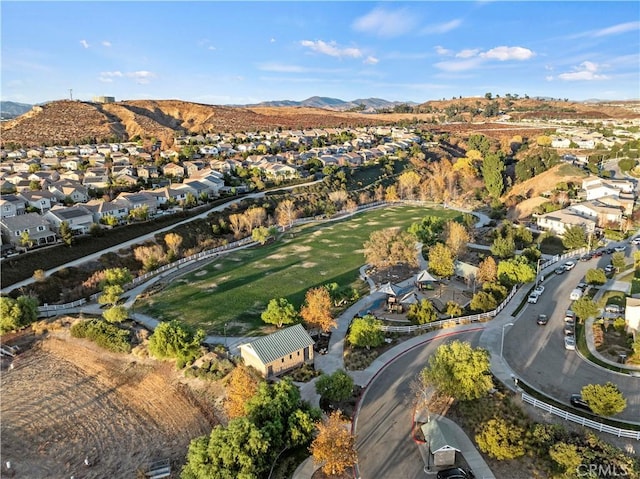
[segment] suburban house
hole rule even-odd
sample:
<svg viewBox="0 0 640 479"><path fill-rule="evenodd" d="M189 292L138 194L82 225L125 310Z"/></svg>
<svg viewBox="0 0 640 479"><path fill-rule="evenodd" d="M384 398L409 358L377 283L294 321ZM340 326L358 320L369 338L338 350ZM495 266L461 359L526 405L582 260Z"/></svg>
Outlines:
<svg viewBox="0 0 640 479"><path fill-rule="evenodd" d="M89 200L88 191L86 187L75 181L68 180L66 181L57 182L48 186L48 190L54 194L59 201L64 201L68 198L74 203L84 203Z"/></svg>
<svg viewBox="0 0 640 479"><path fill-rule="evenodd" d="M297 324L239 346L241 356L247 366L252 366L265 377L269 378L305 364L314 364L313 340L301 324Z"/></svg>
<svg viewBox="0 0 640 479"><path fill-rule="evenodd" d="M67 223L74 234L85 234L89 233L90 227L94 222L92 212L83 206L76 205L71 207L57 206L53 208L43 215L44 218L49 221L55 230L59 231L63 222Z"/></svg>
<svg viewBox="0 0 640 479"><path fill-rule="evenodd" d="M566 227L575 226L580 226L588 233L592 233L595 231L596 221L590 218L586 218L575 213L568 209L564 209L537 216L536 222L539 229L553 232L554 234L562 236L566 232Z"/></svg>
<svg viewBox="0 0 640 479"><path fill-rule="evenodd" d="M156 214L158 203L155 197L146 192L130 193L123 192L118 195L117 200L123 200L130 211L140 208L144 208L146 206L150 215Z"/></svg>
<svg viewBox="0 0 640 479"><path fill-rule="evenodd" d="M623 218L623 213L622 208L608 205L597 200L593 200L575 204L568 207L567 210L571 211L583 217L592 219L596 221L596 226L603 228L612 225L619 226Z"/></svg>
<svg viewBox="0 0 640 479"><path fill-rule="evenodd" d="M589 177L583 180L582 187L586 192L586 200L594 200L606 196L611 196L620 197L621 194L633 194L634 189L634 185L632 182L625 180L615 180Z"/></svg>
<svg viewBox="0 0 640 479"><path fill-rule="evenodd" d="M26 201L18 196L11 194L6 195L2 195L0 198L0 218L15 216L25 214L26 206Z"/></svg>
<svg viewBox="0 0 640 479"><path fill-rule="evenodd" d="M169 163L163 167L162 171L165 176L177 177L181 178L185 176L185 171L183 166L178 164L173 163Z"/></svg>
<svg viewBox="0 0 640 479"><path fill-rule="evenodd" d="M94 223L100 223L108 217L113 217L117 219L119 224L120 223L126 222L129 214L129 210L125 202L120 200L110 201L92 200L84 204L85 208L92 212Z"/></svg>
<svg viewBox="0 0 640 479"><path fill-rule="evenodd" d="M52 206L56 205L58 201L54 194L49 191L45 190L36 190L34 191L27 191L23 192L19 195L29 206L38 210L42 213L41 214L49 210Z"/></svg>
<svg viewBox="0 0 640 479"><path fill-rule="evenodd" d="M0 219L0 226L3 236L3 243L6 242L18 247L28 247L28 244L23 244L24 235L26 231L26 238L33 246L38 245L53 244L57 241L55 233L51 231L49 223L43 217L37 213L28 213L23 215L3 218Z"/></svg>

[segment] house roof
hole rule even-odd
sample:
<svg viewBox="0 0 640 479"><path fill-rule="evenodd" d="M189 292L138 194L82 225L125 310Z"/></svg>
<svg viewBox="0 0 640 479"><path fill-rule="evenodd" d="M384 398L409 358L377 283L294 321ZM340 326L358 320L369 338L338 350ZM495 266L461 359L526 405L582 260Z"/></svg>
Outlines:
<svg viewBox="0 0 640 479"><path fill-rule="evenodd" d="M387 282L379 287L377 291L385 293L389 295L396 296L398 295L401 289L398 285L393 284L389 282Z"/></svg>
<svg viewBox="0 0 640 479"><path fill-rule="evenodd" d="M6 228L12 231L22 230L39 226L44 226L49 227L49 224L43 217L36 213L28 213L26 214L3 218L0 221Z"/></svg>
<svg viewBox="0 0 640 479"><path fill-rule="evenodd" d="M432 453L435 453L441 450L454 449L460 453L460 446L457 442L453 434L448 434L448 428L440 428L440 424L437 419L433 419L422 425L421 428L425 438L429 445Z"/></svg>
<svg viewBox="0 0 640 479"><path fill-rule="evenodd" d="M418 274L416 282L428 282L437 281L437 279L432 276L427 270L423 270Z"/></svg>
<svg viewBox="0 0 640 479"><path fill-rule="evenodd" d="M79 207L57 208L55 207L49 211L52 214L63 220L68 220L70 219L83 217L91 214L90 211L83 207Z"/></svg>
<svg viewBox="0 0 640 479"><path fill-rule="evenodd" d="M282 357L314 344L313 340L301 324L297 324L274 333L245 344L242 346L253 350L263 364L268 364Z"/></svg>

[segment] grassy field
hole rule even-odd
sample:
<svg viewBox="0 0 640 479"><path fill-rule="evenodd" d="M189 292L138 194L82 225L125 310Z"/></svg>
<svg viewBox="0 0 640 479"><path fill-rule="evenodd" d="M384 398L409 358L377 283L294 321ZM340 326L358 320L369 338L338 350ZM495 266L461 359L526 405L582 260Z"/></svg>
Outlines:
<svg viewBox="0 0 640 479"><path fill-rule="evenodd" d="M228 335L258 333L263 324L260 315L271 298L285 297L298 308L302 304L306 291L312 287L335 282L341 286L354 285L358 282L358 270L364 264L363 245L373 231L393 226L406 227L428 215L436 215L448 218L461 216L457 211L398 206L363 213L351 218L335 222L304 226L287 233L276 242L268 245L234 252L202 268L174 281L172 285L142 302L139 311L164 320L177 319L204 329L211 334L222 334L226 323Z"/></svg>

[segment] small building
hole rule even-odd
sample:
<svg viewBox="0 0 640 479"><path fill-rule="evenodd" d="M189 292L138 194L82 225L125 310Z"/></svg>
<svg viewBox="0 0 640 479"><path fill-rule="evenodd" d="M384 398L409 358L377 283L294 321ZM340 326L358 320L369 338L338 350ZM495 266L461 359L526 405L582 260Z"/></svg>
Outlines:
<svg viewBox="0 0 640 479"><path fill-rule="evenodd" d="M420 426L429 449L429 463L438 468L445 467L454 465L456 461L456 453L461 451L453 435L448 433L448 430L441 428L437 419L433 419Z"/></svg>
<svg viewBox="0 0 640 479"><path fill-rule="evenodd" d="M314 353L313 349L314 341L301 324L297 324L251 342L239 346L241 356L247 366L252 366L267 378L277 376L287 371L305 364L314 364Z"/></svg>
<svg viewBox="0 0 640 479"><path fill-rule="evenodd" d="M640 332L640 299L636 298L626 297L625 318L625 325L627 333L633 335L634 339L637 337L638 332Z"/></svg>

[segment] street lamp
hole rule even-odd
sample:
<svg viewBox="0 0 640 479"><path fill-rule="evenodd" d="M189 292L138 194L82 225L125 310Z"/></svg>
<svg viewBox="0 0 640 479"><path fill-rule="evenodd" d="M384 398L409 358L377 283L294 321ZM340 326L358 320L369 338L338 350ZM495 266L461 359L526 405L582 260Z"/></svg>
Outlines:
<svg viewBox="0 0 640 479"><path fill-rule="evenodd" d="M513 326L515 324L513 323L506 323L502 328L501 344L500 353L500 358L503 359L503 352L504 342L505 328L509 326Z"/></svg>
<svg viewBox="0 0 640 479"><path fill-rule="evenodd" d="M226 333L227 323L224 323L223 329L224 337L224 343L225 349L227 346L227 340Z"/></svg>

